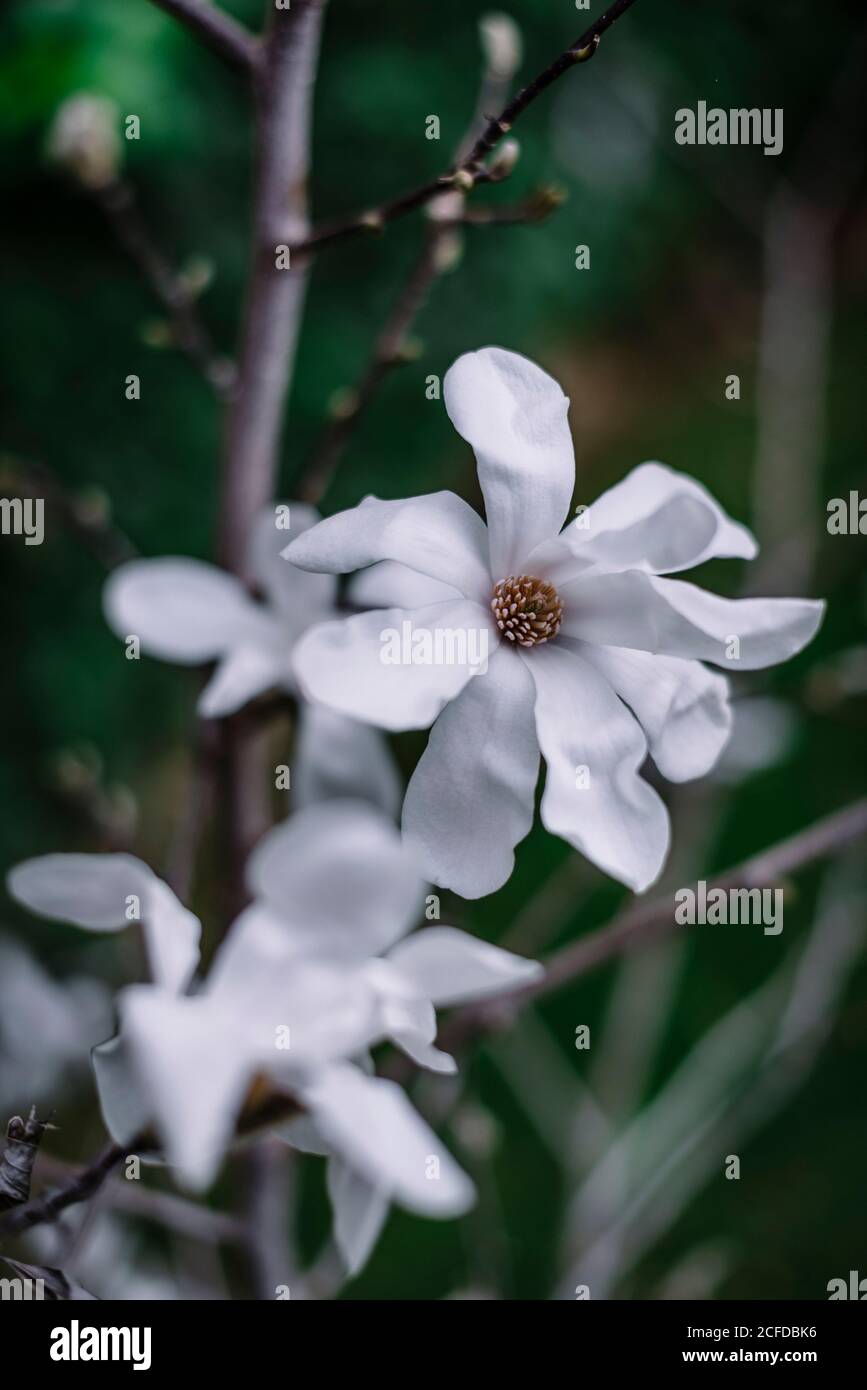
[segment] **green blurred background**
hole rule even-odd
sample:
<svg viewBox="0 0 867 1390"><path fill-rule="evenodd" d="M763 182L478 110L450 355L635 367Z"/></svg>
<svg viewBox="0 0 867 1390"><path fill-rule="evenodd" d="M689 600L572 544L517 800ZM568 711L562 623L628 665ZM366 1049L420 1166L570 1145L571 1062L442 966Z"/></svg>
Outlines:
<svg viewBox="0 0 867 1390"><path fill-rule="evenodd" d="M332 512L372 491L392 498L447 486L479 502L470 454L424 386L460 353L492 342L537 358L571 395L580 501L588 501L643 459L658 458L701 479L736 517L755 525L764 553L750 576L739 562L714 563L694 577L721 592L795 592L828 598L828 619L813 646L793 663L742 682L741 761L722 778L671 795L676 851L667 884L708 875L854 799L865 785L864 537L826 534L826 502L864 484L867 251L864 169L863 8L859 3L639 0L588 64L557 83L520 121L521 160L507 184L477 193L475 205L513 202L542 182L562 185L568 200L542 225L467 228L460 264L438 282L416 326L420 355L387 378L323 503ZM827 1280L867 1266L865 1061L867 1050L862 855L801 874L787 893L784 934L766 938L758 928L706 927L570 988L466 1061L460 1089L426 1082L417 1095L480 1184L481 1206L464 1222L438 1225L395 1213L367 1269L343 1297L564 1299L585 1278L594 1297L824 1298ZM0 117L5 218L0 266L3 495L11 495L32 466L46 470L80 517L110 516L143 554L212 555L220 440L220 411L188 359L159 342L162 313L92 198L46 162L46 136L57 106L77 91L101 93L141 119L141 140L124 142L125 173L161 246L181 267L205 259L214 271L199 307L222 351L233 352L248 255L251 129L245 85L147 0L8 0L2 20ZM44 546L2 538L2 866L47 850L95 849L127 838L157 868L165 864L188 770L198 676L152 660L131 667L100 617L103 562L49 503ZM312 194L317 221L375 203L442 170L473 112L481 62L477 22L486 7L457 0L331 0L316 94ZM281 493L287 496L315 446L335 391L352 383L421 243L423 219L415 214L378 237L325 251L315 264L282 451ZM514 878L498 895L473 905L444 898L443 918L541 955L605 922L625 894L537 827L519 850ZM91 973L116 986L136 972L133 948L27 920L6 904L3 932L31 948L55 981ZM697 104L784 108L785 149L777 159L755 148L681 148L674 143L674 111ZM561 0L512 0L524 42L523 79L543 67L597 15ZM93 1090L80 1068L40 1098L58 1109L56 1152L78 1162L101 1143ZM299 1260L314 1260L327 1218L319 1163L299 1159L295 1197ZM816 1016L779 1063L767 1057L802 947ZM171 1239L151 1224L128 1222L126 1260L162 1260L186 1297ZM219 861L210 841L196 875L195 910L219 914ZM250 1297L242 1263L227 1254L219 1268L232 1296ZM229 1204L243 1184L243 1169L230 1163L212 1200ZM262 0L233 0L225 7L258 28ZM408 772L423 743L408 735L395 748ZM742 1157L741 1181L723 1178L726 1154ZM127 374L141 375L142 400L123 398ZM575 1050L575 1028L591 1024L591 1051ZM590 246L590 270L574 269L576 245ZM440 116L441 141L424 139L428 115ZM741 399L725 399L728 375L740 375ZM3 1104L29 1104L11 1083Z"/></svg>

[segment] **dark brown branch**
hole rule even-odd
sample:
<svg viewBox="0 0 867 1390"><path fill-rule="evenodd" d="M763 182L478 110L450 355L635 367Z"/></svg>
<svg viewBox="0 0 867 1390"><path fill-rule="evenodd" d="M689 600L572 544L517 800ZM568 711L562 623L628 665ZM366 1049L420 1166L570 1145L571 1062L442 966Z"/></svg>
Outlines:
<svg viewBox="0 0 867 1390"><path fill-rule="evenodd" d="M316 505L324 494L350 438L372 401L381 383L395 367L411 359L412 354L405 338L423 305L438 271L442 243L439 225L430 228L408 278L376 342L368 364L354 387L344 394L314 453L313 459L297 491L300 499Z"/></svg>
<svg viewBox="0 0 867 1390"><path fill-rule="evenodd" d="M469 1006L455 1012L438 1035L438 1046L451 1051L484 1033L506 1025L524 1005L543 997L580 978L619 955L654 942L676 928L674 895L669 894L660 898L636 902L606 926L569 945L548 959L544 976L532 984L485 1004ZM763 851L709 881L707 889L757 888L779 884L787 875L838 851L867 833L867 797L819 821L799 833Z"/></svg>
<svg viewBox="0 0 867 1390"><path fill-rule="evenodd" d="M259 40L237 21L208 0L151 0L161 9L176 19L193 33L208 47L232 65L249 72L254 71L259 59L260 45Z"/></svg>
<svg viewBox="0 0 867 1390"><path fill-rule="evenodd" d="M455 238L455 230L465 222L465 198L452 190L443 196L443 203L456 211L454 217L446 217L444 209L432 204L429 209L430 223L420 251L377 339L368 362L354 386L340 395L296 491L303 500L317 505L325 492L354 431L370 405L379 387L393 369L414 359L416 352L407 337L436 279L453 264L461 249ZM486 64L482 74L475 112L455 155L458 163L475 142L478 131L488 119L483 113L503 100L513 71L494 68ZM495 182L507 176L512 163L505 160L495 174ZM502 221L510 220L503 209ZM528 199L523 208L528 209L532 199ZM526 220L538 220L536 214Z"/></svg>
<svg viewBox="0 0 867 1390"><path fill-rule="evenodd" d="M634 4L636 0L617 0L572 44L542 72L510 100L497 117L492 117L467 154L457 164L438 177L398 197L346 219L333 221L314 231L291 248L295 253L317 251L342 239L366 233L382 231L386 225L429 202L439 195L450 190L469 192L479 184L492 181L492 170L484 162L530 104L567 71L593 57L603 34Z"/></svg>
<svg viewBox="0 0 867 1390"><path fill-rule="evenodd" d="M135 1139L128 1148L112 1144L88 1167L63 1187L9 1213L0 1220L0 1235L17 1234L39 1224L52 1221L69 1206L88 1199L95 1194L110 1173L137 1145Z"/></svg>
<svg viewBox="0 0 867 1390"><path fill-rule="evenodd" d="M230 361L216 352L209 334L199 319L195 293L171 265L153 238L142 216L132 187L124 181L116 180L95 190L97 201L111 223L119 242L139 268L169 315L175 344L191 358L218 397L228 399L235 380L235 367Z"/></svg>

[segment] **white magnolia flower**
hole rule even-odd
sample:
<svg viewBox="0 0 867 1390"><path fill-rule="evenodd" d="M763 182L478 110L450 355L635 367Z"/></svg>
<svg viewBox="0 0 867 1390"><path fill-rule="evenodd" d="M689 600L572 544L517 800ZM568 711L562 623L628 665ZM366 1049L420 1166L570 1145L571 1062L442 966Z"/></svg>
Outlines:
<svg viewBox="0 0 867 1390"><path fill-rule="evenodd" d="M380 1000L383 1033L420 1065L439 1072L454 1073L455 1060L432 1045L437 1031L435 1006L450 1006L495 995L539 977L543 967L444 924L413 932L422 914L425 887L413 857L391 824L364 803L344 800L306 809L266 834L248 859L247 878L254 902L237 920L223 963L223 972L233 973L233 949L245 953L253 940L257 951L285 961L314 960L358 971Z"/></svg>
<svg viewBox="0 0 867 1390"><path fill-rule="evenodd" d="M298 570L279 557L289 535L298 535L318 520L318 513L309 506L292 503L268 508L259 519L250 542L250 567L262 599L253 596L239 579L214 565L183 556L134 560L116 568L106 583L102 604L109 625L121 638L138 637L143 651L165 660L188 665L217 662L215 672L201 694L198 709L203 718L217 718L233 714L253 698L274 687L298 695L292 662L293 646L309 625L335 615L337 580L331 575L314 575ZM293 772L294 805L306 805L333 795L359 794L390 810L399 805L399 779L383 738L370 726L300 700Z"/></svg>
<svg viewBox="0 0 867 1390"><path fill-rule="evenodd" d="M9 876L10 892L32 910L100 931L124 925L131 896L139 897L156 983L129 987L119 994L119 1035L95 1050L94 1061L106 1125L121 1144L153 1125L167 1157L187 1186L200 1189L212 1181L250 1094L262 1093L262 1081L297 1101L318 1146L334 1156L331 1180L341 1241L357 1204L355 1193L372 1189L384 1212L391 1200L435 1217L461 1214L472 1202L473 1185L413 1109L401 1088L352 1064L371 1046L390 1036L423 1064L447 1071L454 1063L434 1047L434 1004L484 997L536 976L540 967L450 928L433 926L407 937L421 913L425 886L397 830L386 817L363 802L336 801L303 811L267 835L247 862L251 904L233 924L198 993L181 993L198 965L199 922L141 862L126 855L51 855L19 865ZM298 1144L304 1128L290 1127L284 1137Z"/></svg>
<svg viewBox="0 0 867 1390"><path fill-rule="evenodd" d="M567 524L575 481L566 396L549 376L525 358L493 347L460 357L445 377L443 397L453 425L475 449L488 526L466 502L450 492L397 501L368 500L305 531L283 553L302 569L335 574L374 566L367 592L394 606L316 625L297 644L293 662L304 693L345 714L394 730L435 726L407 791L402 824L428 878L472 898L494 891L510 877L516 845L530 830L541 751L548 769L540 813L544 824L613 876L640 892L657 878L667 853L670 826L663 801L639 773L648 753L669 780L687 780L707 773L726 741L731 722L726 679L701 663L744 671L786 660L813 638L824 606L808 600L724 599L668 576L717 556L754 557L756 543L746 528L730 520L700 484L657 463L643 464ZM490 654L486 670L451 656L485 634ZM385 632L406 633L408 657L401 665L383 660ZM406 600L401 582L405 565L418 572Z"/></svg>
<svg viewBox="0 0 867 1390"><path fill-rule="evenodd" d="M51 1094L62 1083L66 1088L87 1074L90 1051L96 1040L104 1036L112 1016L111 994L103 984L80 974L60 981L49 975L26 949L11 937L0 933L0 1109L8 1116L34 1102L50 1102Z"/></svg>

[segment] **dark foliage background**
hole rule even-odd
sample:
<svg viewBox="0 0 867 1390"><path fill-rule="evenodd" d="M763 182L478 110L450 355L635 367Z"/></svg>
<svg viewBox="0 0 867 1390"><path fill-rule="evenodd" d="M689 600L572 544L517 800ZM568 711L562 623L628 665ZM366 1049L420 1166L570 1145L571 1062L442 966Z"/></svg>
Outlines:
<svg viewBox="0 0 867 1390"><path fill-rule="evenodd" d="M787 178L828 211L824 175L847 168L853 178L832 222L829 341L817 386L824 403L811 501L794 535L775 536L772 509L763 532L762 592L783 591L787 563L817 544L800 591L828 598L828 621L806 654L742 686L784 702L789 734L774 757L765 730L751 744L768 764L734 782L681 790L672 800L682 882L725 866L853 799L865 786L864 538L827 535L825 503L863 484L867 255L862 104L849 98L803 166L802 153L863 33L858 3L642 2L605 40L597 58L534 104L517 131L523 153L513 179L477 200L512 201L542 181L562 184L569 200L542 226L468 229L461 264L439 283L417 326L421 355L388 378L323 504L335 511L370 491L396 497L448 486L478 501L470 455L423 384L463 351L494 342L539 359L571 395L580 500L588 501L642 460L656 457L701 479L736 517L755 523L760 406L759 344L768 277L762 241L767 210ZM161 313L91 199L45 163L45 136L57 106L74 91L100 92L141 118L142 140L124 143L125 167L149 223L179 263L205 256L215 272L200 306L219 344L232 351L247 264L251 128L243 84L146 0L12 0L3 9L0 73L4 223L0 270L4 496L29 463L45 467L79 504L105 507L143 553L210 556L216 509L220 418L208 390L184 356L151 346ZM603 1039L606 1010L626 981L613 967L566 991L466 1064L464 1092L451 1109L450 1141L481 1184L482 1204L464 1223L439 1225L395 1214L367 1270L346 1296L417 1299L460 1293L526 1299L564 1297L576 1256L567 1213L586 1138L580 1088L590 1081L621 1130L662 1092L706 1032L769 978L808 931L845 869L804 872L787 895L784 934L768 938L755 928L700 928L630 978L639 1014L659 990L659 1017L630 1054L631 1013ZM50 507L44 546L2 538L2 866L36 852L99 848L133 816L135 850L159 868L168 854L188 766L197 675L149 660L130 665L100 617L101 563ZM637 1137L629 1162L648 1161L660 1184L651 1211L675 1197L673 1212L613 1277L610 1297L824 1298L828 1279L865 1266L867 959L850 968L814 1064L770 1120L741 1141L719 1137L719 1158L693 1195ZM473 109L479 66L478 7L459 0L331 0L316 98L313 197L318 220L373 203L443 168ZM417 215L376 238L324 252L314 270L282 455L282 491L288 496L322 428L333 392L354 380L421 239ZM519 850L516 873L505 890L478 905L446 900L443 914L499 941L522 914L525 949L542 953L606 921L623 892L537 828ZM2 933L31 947L56 981L90 973L118 985L138 969L133 946L27 920L6 903ZM775 159L754 148L680 148L673 140L675 109L697 103L784 108L785 150ZM99 1147L101 1127L87 1071L80 1068L37 1097L59 1112L54 1151L79 1161ZM565 0L509 0L525 39L524 77L544 66L589 20ZM313 1256L326 1220L319 1166L299 1163L298 1234L303 1256ZM210 843L197 873L195 910L220 914L220 859ZM695 576L723 593L754 581L736 561ZM132 1259L166 1251L168 1236L136 1224ZM725 1104L752 1095L759 1063L748 1055ZM244 1175L230 1163L213 1200L230 1202ZM225 7L258 27L261 0L236 0ZM10 1114L32 1101L10 1081L2 1098ZM227 1260L228 1289L249 1297L242 1268ZM422 744L409 736L396 744L407 770ZM574 1050L577 1024L592 1025L591 1053ZM124 399L126 374L142 376L142 401ZM722 1177L729 1151L742 1157L740 1182ZM576 244L591 246L591 270L574 269ZM426 116L441 117L441 142L424 139ZM725 377L740 374L741 400L725 400ZM699 1125L702 1085L688 1094Z"/></svg>

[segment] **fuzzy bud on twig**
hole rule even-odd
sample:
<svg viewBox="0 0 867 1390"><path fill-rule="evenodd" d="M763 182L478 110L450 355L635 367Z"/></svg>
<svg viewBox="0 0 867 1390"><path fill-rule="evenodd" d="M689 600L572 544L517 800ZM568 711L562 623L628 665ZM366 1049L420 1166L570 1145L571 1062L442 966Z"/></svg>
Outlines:
<svg viewBox="0 0 867 1390"><path fill-rule="evenodd" d="M488 73L499 81L510 81L521 64L523 45L519 28L511 17L501 12L491 12L481 17L479 24L480 37Z"/></svg>
<svg viewBox="0 0 867 1390"><path fill-rule="evenodd" d="M80 93L68 99L59 107L49 132L47 147L48 157L63 168L84 187L90 190L105 188L115 180L121 163L121 144L117 129L119 116L117 106L110 99L86 93Z"/></svg>

